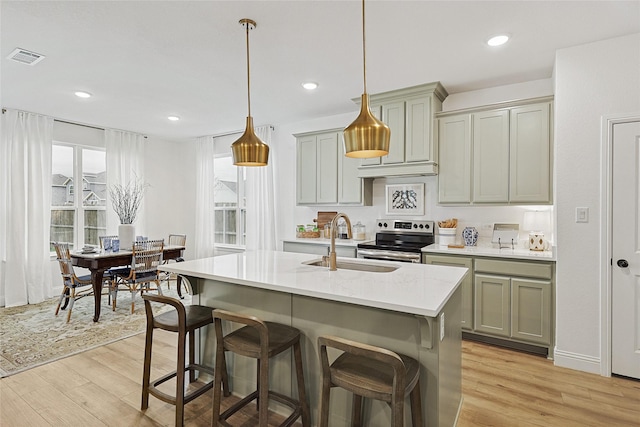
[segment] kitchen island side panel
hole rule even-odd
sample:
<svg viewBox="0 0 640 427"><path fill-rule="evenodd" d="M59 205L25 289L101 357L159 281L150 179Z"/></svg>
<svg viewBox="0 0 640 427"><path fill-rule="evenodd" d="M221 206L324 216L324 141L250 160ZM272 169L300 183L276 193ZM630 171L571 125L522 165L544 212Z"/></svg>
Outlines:
<svg viewBox="0 0 640 427"><path fill-rule="evenodd" d="M453 427L460 403L461 385L460 302L461 294L458 289L451 297L443 309L445 316L445 336L443 341L439 341L440 331L439 318L428 318L428 322L414 315L392 311L262 289L217 281L191 278L196 284L194 291L194 303L251 314L266 320L290 324L303 332L302 343L306 386L312 412L312 426L317 424L321 369L318 356L317 337L324 334L335 335L387 348L410 355L422 363L421 388L425 426ZM227 361L234 394L243 395L252 390L255 383L255 363L232 357ZM296 392L291 369L293 365L290 354L286 353L273 360L270 378L273 388L288 394ZM351 396L343 390L334 388L331 393L331 426L347 426L351 412ZM390 411L385 403L368 400L364 407L368 426L388 426L390 422ZM209 327L202 337L200 353L206 365L214 365L215 337L213 328ZM405 399L405 426L411 426L409 403ZM276 405L272 409L281 413L289 413ZM431 337L429 343L424 342L424 337Z"/></svg>

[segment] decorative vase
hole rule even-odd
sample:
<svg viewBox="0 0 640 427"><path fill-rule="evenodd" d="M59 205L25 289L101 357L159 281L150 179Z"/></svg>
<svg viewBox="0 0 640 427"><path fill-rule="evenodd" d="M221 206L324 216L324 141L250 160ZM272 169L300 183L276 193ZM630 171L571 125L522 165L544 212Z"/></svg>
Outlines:
<svg viewBox="0 0 640 427"><path fill-rule="evenodd" d="M479 234L475 227L467 227L463 230L462 234L465 244L465 246L474 246L477 244L478 234Z"/></svg>
<svg viewBox="0 0 640 427"><path fill-rule="evenodd" d="M127 250L131 250L135 239L135 226L132 224L120 224L118 227L118 232L120 247L120 249Z"/></svg>

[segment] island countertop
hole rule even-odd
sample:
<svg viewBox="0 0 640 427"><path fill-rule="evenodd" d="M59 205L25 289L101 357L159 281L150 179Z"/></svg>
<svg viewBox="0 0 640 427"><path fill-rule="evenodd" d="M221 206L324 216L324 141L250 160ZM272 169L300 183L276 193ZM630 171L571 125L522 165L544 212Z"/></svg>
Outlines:
<svg viewBox="0 0 640 427"><path fill-rule="evenodd" d="M247 252L162 265L158 269L187 276L220 281L269 290L371 307L430 317L437 316L467 273L466 268L420 264L340 258L345 261L377 265L391 265L399 268L395 271L383 273L342 269L330 272L327 267L310 266L302 263L320 258L314 255L273 251L252 251Z"/></svg>

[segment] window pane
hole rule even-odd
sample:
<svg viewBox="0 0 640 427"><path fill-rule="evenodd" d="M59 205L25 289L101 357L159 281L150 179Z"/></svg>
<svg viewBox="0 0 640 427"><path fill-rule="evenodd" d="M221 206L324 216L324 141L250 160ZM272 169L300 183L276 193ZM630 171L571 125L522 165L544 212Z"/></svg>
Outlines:
<svg viewBox="0 0 640 427"><path fill-rule="evenodd" d="M83 175L82 194L82 206L106 206L106 161L105 152L96 150L82 149L82 171Z"/></svg>
<svg viewBox="0 0 640 427"><path fill-rule="evenodd" d="M52 145L52 196L51 200L52 208L51 213L50 240L55 241L66 242L73 245L75 240L75 211L73 210L74 202L73 161L74 163L73 148L68 146Z"/></svg>
<svg viewBox="0 0 640 427"><path fill-rule="evenodd" d="M221 206L227 207L231 206L236 207L238 198L237 189L237 167L233 166L231 157L214 158L214 169L215 173L214 184L214 202L216 207Z"/></svg>
<svg viewBox="0 0 640 427"><path fill-rule="evenodd" d="M99 246L99 236L106 235L106 213L105 209L89 208L84 209L84 244L94 245Z"/></svg>
<svg viewBox="0 0 640 427"><path fill-rule="evenodd" d="M225 232L225 243L230 244L236 244L236 210L225 210L225 223L226 227Z"/></svg>
<svg viewBox="0 0 640 427"><path fill-rule="evenodd" d="M224 210L215 210L215 234L214 243L224 243Z"/></svg>
<svg viewBox="0 0 640 427"><path fill-rule="evenodd" d="M83 176L82 193L82 204L84 208L84 244L95 245L99 245L99 241L98 236L106 234L106 212L104 208L106 204L106 153L100 150L82 149L82 172Z"/></svg>

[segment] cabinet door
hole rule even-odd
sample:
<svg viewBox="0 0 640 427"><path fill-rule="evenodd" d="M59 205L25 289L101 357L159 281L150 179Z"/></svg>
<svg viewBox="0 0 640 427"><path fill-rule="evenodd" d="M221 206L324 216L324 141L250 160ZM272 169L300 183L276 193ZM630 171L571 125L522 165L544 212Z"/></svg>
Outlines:
<svg viewBox="0 0 640 427"><path fill-rule="evenodd" d="M389 126L391 132L389 154L382 157L382 164L397 164L404 163L405 159L405 103L402 101L382 105L382 121Z"/></svg>
<svg viewBox="0 0 640 427"><path fill-rule="evenodd" d="M475 317L474 322L476 331L507 337L510 337L510 279L505 277L479 274L475 274L474 280L475 292Z"/></svg>
<svg viewBox="0 0 640 427"><path fill-rule="evenodd" d="M381 165L381 157L375 157L373 158L368 158L362 159L361 164L363 166ZM376 105L374 106L370 106L370 110L373 116L377 118L379 120L381 120L381 107L380 105Z"/></svg>
<svg viewBox="0 0 640 427"><path fill-rule="evenodd" d="M434 160L433 151L433 147L431 143L432 126L431 117L431 97L428 96L415 99L411 99L406 102L406 114L405 159L406 162L416 162Z"/></svg>
<svg viewBox="0 0 640 427"><path fill-rule="evenodd" d="M297 204L311 204L316 203L316 180L317 176L316 149L316 136L306 136L298 139L297 146Z"/></svg>
<svg viewBox="0 0 640 427"><path fill-rule="evenodd" d="M336 132L317 135L317 170L316 193L316 203L337 203L338 199L338 141Z"/></svg>
<svg viewBox="0 0 640 427"><path fill-rule="evenodd" d="M439 172L438 176L439 190L439 203L471 203L471 121L469 113L464 115L451 116L438 119L439 148Z"/></svg>
<svg viewBox="0 0 640 427"><path fill-rule="evenodd" d="M512 331L511 336L514 338L547 345L551 344L551 283L548 281L542 281L511 278L512 286Z"/></svg>
<svg viewBox="0 0 640 427"><path fill-rule="evenodd" d="M550 109L550 103L540 103L511 109L510 126L510 193L509 198L511 202L542 203L551 203L551 176Z"/></svg>
<svg viewBox="0 0 640 427"><path fill-rule="evenodd" d="M470 270L461 283L462 295L461 325L463 329L469 330L473 330L473 285L472 262L472 258L441 256L427 255L425 258L425 264L464 267Z"/></svg>
<svg viewBox="0 0 640 427"><path fill-rule="evenodd" d="M363 204L363 184L362 179L358 177L358 168L360 165L360 159L345 157L344 145L340 134L338 136L338 162L339 166L338 175L338 203L342 203Z"/></svg>
<svg viewBox="0 0 640 427"><path fill-rule="evenodd" d="M509 192L509 110L498 110L476 113L472 115L473 139L473 202L486 203L508 202Z"/></svg>

